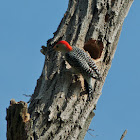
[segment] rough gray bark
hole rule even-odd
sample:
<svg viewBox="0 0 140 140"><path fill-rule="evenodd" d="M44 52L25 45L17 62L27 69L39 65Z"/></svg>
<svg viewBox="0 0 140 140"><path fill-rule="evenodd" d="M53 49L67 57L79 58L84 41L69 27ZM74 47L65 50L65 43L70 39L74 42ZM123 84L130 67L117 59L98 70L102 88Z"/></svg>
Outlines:
<svg viewBox="0 0 140 140"><path fill-rule="evenodd" d="M73 140L83 140L86 133L90 123L94 115L93 111L101 94L102 88L109 69L110 69L112 60L115 52L124 20L128 12L133 0L79 0L69 0L68 8L57 30L54 34L54 37L47 42L47 48L43 47L42 51L45 55L45 61L42 73L37 83L34 93L30 99L29 112L31 116L32 123L30 131L28 134L28 138L44 140L58 140L62 139ZM96 63L99 68L101 72L102 78L101 82L94 80L94 97L92 101L87 101L87 94L84 90L83 82L83 78L74 74L69 70L70 66L66 63L61 53L57 53L54 51L50 51L52 47L57 41L62 39L68 41L72 45L74 45L82 49L84 45L91 37L93 40L102 41L104 48L101 56Z"/></svg>

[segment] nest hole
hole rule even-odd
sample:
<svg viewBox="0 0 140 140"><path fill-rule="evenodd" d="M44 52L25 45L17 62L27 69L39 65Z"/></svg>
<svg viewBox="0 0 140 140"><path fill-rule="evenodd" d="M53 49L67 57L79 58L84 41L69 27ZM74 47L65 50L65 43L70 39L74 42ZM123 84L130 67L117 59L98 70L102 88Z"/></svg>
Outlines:
<svg viewBox="0 0 140 140"><path fill-rule="evenodd" d="M84 50L88 52L93 59L95 59L95 60L100 58L104 47L103 44L103 42L99 40L95 40L91 39L87 41L84 46Z"/></svg>

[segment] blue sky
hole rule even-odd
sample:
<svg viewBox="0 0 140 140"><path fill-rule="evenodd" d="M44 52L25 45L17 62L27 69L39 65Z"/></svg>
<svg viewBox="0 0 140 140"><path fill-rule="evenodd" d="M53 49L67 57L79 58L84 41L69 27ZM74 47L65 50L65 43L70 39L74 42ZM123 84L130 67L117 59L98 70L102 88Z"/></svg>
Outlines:
<svg viewBox="0 0 140 140"><path fill-rule="evenodd" d="M29 98L22 95L25 94L32 94L36 85L36 80L40 77L44 62L44 56L40 52L41 45L45 45L47 40L53 37L53 32L55 32L67 8L68 0L62 0L58 1L54 0L49 1L43 0L40 1L36 0L0 0L0 5L0 78L0 139L5 140L6 138L6 123L5 119L6 115L6 109L9 105L9 101L13 98L17 101L23 100L27 102ZM140 66L139 57L140 53L139 40L140 25L139 10L140 1L135 0L124 23L122 31L115 55L112 64L112 66L107 77L103 88L103 92L98 102L97 106L96 115L91 123L90 128L94 130L94 132L90 132L97 137L92 137L87 133L85 140L118 140L125 129L129 129L125 139L130 140L135 139L139 139L140 123L140 93L139 89L140 85L139 78Z"/></svg>

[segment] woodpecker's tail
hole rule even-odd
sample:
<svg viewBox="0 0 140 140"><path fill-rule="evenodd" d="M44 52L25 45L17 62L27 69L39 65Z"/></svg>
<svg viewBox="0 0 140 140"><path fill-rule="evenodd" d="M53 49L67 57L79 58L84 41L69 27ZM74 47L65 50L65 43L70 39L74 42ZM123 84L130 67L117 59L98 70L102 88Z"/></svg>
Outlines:
<svg viewBox="0 0 140 140"><path fill-rule="evenodd" d="M85 90L87 91L88 95L88 101L92 100L93 98L93 90L90 84L89 85L85 79L84 82Z"/></svg>

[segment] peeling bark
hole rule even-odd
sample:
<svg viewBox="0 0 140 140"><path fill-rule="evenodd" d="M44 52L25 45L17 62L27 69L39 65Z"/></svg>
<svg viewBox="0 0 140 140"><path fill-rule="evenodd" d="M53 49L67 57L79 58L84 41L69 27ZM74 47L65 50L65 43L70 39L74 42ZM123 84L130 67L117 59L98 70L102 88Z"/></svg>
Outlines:
<svg viewBox="0 0 140 140"><path fill-rule="evenodd" d="M102 88L111 65L119 38L124 20L133 1L134 0L78 0L69 0L68 8L57 30L54 34L54 37L47 42L47 48L42 47L43 54L45 54L45 61L42 73L40 77L37 82L37 85L33 94L30 100L29 111L32 121L31 130L28 136L32 137L32 140L40 139L41 140L61 140L59 139L66 140L80 140L84 139L84 137L87 131L91 121L94 115L93 111L101 94ZM70 43L70 45L74 45L80 48L83 48L85 43L90 39L96 40L102 42L104 47L100 59L96 63L101 72L102 78L101 82L94 80L94 97L92 101L87 101L87 94L84 89L83 82L83 78L74 74L69 70L70 66L65 62L64 58L61 54L51 50L55 43L63 39Z"/></svg>

